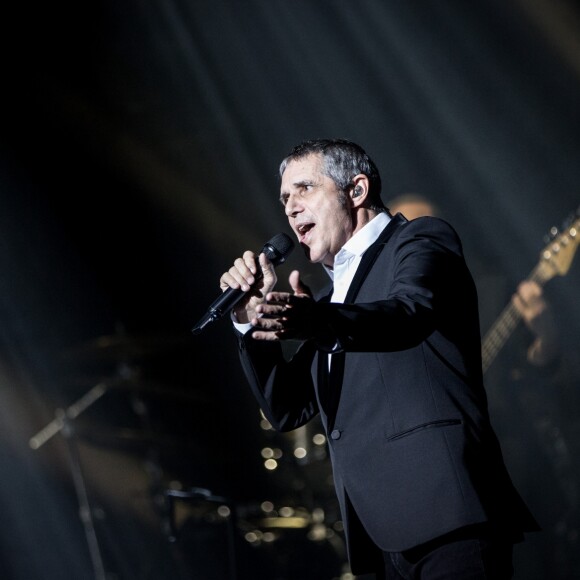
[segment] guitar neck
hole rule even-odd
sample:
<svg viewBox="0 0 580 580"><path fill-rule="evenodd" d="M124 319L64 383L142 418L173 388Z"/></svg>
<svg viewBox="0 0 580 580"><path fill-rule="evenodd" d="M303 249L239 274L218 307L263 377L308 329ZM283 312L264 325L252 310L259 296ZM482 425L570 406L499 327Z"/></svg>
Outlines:
<svg viewBox="0 0 580 580"><path fill-rule="evenodd" d="M520 323L522 316L510 300L510 301L485 335L482 341L482 368L484 375L506 343ZM526 279L537 282L541 287L550 277L543 266L540 262Z"/></svg>
<svg viewBox="0 0 580 580"><path fill-rule="evenodd" d="M542 286L555 275L565 275L569 269L580 241L578 234L580 230L580 207L576 213L576 219L569 223L565 231L552 239L542 252L540 260L527 279L533 281ZM496 357L520 322L521 316L510 300L508 304L482 340L482 368L484 375Z"/></svg>

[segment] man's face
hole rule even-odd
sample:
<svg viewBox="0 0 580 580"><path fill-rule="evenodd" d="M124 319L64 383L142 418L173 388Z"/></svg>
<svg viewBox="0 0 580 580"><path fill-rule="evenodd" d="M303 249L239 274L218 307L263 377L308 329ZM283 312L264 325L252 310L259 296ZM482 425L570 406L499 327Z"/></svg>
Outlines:
<svg viewBox="0 0 580 580"><path fill-rule="evenodd" d="M290 224L309 260L314 263L320 263L332 267L335 255L353 234L352 216L349 207L340 202L341 195L334 181L322 173L323 164L321 155L314 154L289 163L282 176L280 197Z"/></svg>

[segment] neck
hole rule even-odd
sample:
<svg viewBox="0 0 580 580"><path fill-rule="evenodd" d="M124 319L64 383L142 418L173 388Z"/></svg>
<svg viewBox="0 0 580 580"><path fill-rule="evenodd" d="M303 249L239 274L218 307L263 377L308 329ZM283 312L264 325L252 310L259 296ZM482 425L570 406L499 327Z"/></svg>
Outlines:
<svg viewBox="0 0 580 580"><path fill-rule="evenodd" d="M352 214L353 224L353 230L352 235L356 234L359 231L366 225L375 217L377 216L379 212L366 208L361 207L354 210Z"/></svg>

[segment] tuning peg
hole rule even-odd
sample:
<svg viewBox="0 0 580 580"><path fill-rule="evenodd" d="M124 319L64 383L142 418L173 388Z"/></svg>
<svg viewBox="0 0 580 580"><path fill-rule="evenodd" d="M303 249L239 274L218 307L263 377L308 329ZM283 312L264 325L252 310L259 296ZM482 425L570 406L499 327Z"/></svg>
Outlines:
<svg viewBox="0 0 580 580"><path fill-rule="evenodd" d="M566 229L573 224L573 222L577 220L580 215L580 205L579 207L576 211L572 213L567 217L563 226Z"/></svg>
<svg viewBox="0 0 580 580"><path fill-rule="evenodd" d="M554 226L549 230L549 234L544 235L543 242L544 240L544 244L549 244L558 234L558 228Z"/></svg>

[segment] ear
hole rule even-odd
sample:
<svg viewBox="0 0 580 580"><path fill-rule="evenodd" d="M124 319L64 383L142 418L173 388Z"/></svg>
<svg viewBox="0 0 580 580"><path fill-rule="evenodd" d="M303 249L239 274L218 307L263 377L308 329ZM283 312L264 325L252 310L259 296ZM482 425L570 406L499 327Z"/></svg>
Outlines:
<svg viewBox="0 0 580 580"><path fill-rule="evenodd" d="M359 207L363 205L367 197L369 188L369 181L367 176L363 174L359 174L353 178L352 182L353 184L349 192L350 201L353 208Z"/></svg>

